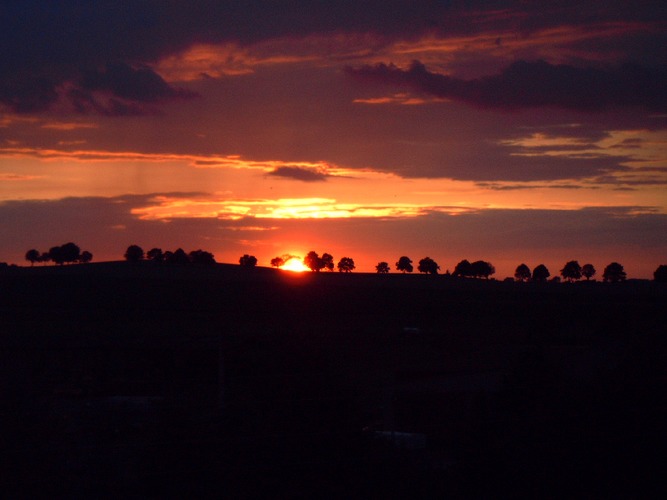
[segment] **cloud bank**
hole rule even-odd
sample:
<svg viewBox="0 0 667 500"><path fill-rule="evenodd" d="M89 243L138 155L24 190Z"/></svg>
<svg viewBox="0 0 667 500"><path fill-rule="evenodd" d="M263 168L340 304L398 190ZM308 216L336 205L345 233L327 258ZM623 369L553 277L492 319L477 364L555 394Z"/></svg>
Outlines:
<svg viewBox="0 0 667 500"><path fill-rule="evenodd" d="M348 69L349 74L363 80L411 89L442 98L455 100L482 107L509 110L540 107L549 107L580 111L600 111L612 108L636 106L659 112L667 111L667 66L648 68L633 64L626 64L614 69L580 68L568 65L554 65L544 61L516 61L499 74L471 80L465 80L429 71L420 61L414 61L407 70L385 63Z"/></svg>
<svg viewBox="0 0 667 500"><path fill-rule="evenodd" d="M559 30L562 26L585 27L594 19L600 29L613 24L617 33L624 34L623 26L629 26L623 46L600 46L599 50L609 54L621 53L664 62L666 39L664 25L667 15L657 2L647 2L637 5L619 1L604 2L592 1L584 5L540 4L512 1L491 5L483 1L466 2L464 7L457 3L422 0L385 0L317 2L298 2L194 0L190 2L152 0L119 4L115 2L70 0L7 2L0 13L0 45L4 49L0 62L0 103L14 112L28 113L45 111L57 102L65 89L76 111L109 114L139 114L146 111L136 103L154 102L156 98L183 97L183 92L168 84L149 68L166 57L180 53L198 44L234 43L244 46L269 40L301 39L314 35L356 34L374 38L372 52L397 41L412 41L424 36L448 37L478 33L513 33L515 37L528 40L538 30ZM606 85L610 79L635 76L639 82L638 89L648 90L651 96L657 95L656 83L650 81L653 76L664 76L664 70L626 68L619 73L520 63L501 75L474 83L445 80L414 68L405 77L420 80L420 85L487 105L498 105L487 90L502 86L506 80L516 79L519 85L531 78L542 78L543 84L553 86L555 76L574 83L586 80ZM590 105L589 100L578 92L570 99L556 84L554 101L559 105L575 107ZM92 87L111 91L114 100L101 103L88 97ZM608 95L609 100L633 101L633 97L622 88L618 96ZM501 91L500 95L510 99L509 107L521 105L522 99ZM534 104L540 104L542 97L534 95L524 97ZM576 52L578 39L569 43ZM356 58L365 51L353 50ZM637 31L637 23L645 27Z"/></svg>

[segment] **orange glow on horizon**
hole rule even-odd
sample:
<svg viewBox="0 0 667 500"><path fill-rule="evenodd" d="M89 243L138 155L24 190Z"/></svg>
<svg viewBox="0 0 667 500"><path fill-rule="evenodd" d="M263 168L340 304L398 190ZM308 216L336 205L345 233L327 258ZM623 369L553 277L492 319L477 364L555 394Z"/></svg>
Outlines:
<svg viewBox="0 0 667 500"><path fill-rule="evenodd" d="M300 273L311 270L303 263L301 257L293 257L288 259L285 263L280 269L286 270L292 272Z"/></svg>

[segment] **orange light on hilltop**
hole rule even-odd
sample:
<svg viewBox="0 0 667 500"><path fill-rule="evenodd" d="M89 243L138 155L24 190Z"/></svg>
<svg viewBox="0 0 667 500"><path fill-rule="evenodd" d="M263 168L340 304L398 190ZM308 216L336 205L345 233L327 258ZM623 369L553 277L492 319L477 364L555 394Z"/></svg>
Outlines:
<svg viewBox="0 0 667 500"><path fill-rule="evenodd" d="M292 257L285 262L281 269L293 272L302 273L300 272L310 271L310 269L305 265L300 257Z"/></svg>

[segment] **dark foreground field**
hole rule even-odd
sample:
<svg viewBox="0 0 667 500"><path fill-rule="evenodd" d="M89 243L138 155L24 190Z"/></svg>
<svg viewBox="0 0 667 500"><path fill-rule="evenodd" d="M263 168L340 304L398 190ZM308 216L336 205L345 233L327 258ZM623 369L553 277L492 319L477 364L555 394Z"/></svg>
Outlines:
<svg viewBox="0 0 667 500"><path fill-rule="evenodd" d="M654 283L543 285L454 280L433 276L336 274L298 275L266 269L171 267L110 263L57 268L9 269L0 273L0 412L2 463L0 490L9 498L43 496L132 498L190 496L294 498L569 497L633 497L656 494L664 485L667 381L666 288Z"/></svg>

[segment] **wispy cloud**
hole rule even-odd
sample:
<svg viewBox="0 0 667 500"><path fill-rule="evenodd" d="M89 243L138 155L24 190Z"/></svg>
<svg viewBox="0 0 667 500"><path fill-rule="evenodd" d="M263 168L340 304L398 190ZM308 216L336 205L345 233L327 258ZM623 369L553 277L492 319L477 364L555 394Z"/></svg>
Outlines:
<svg viewBox="0 0 667 500"><path fill-rule="evenodd" d="M160 153L147 153L135 151L111 151L107 150L65 149L18 147L5 147L0 149L0 157L11 158L35 158L45 160L59 160L89 162L137 161L148 162L159 162L174 161L183 162L197 168L226 168L262 170L268 174L279 175L287 177L294 173L293 177L297 177L305 172L320 173L325 176L344 176L353 172L321 162L286 162L278 160L259 160L245 159L238 155L203 155ZM80 144L79 141L71 144Z"/></svg>
<svg viewBox="0 0 667 500"><path fill-rule="evenodd" d="M422 62L414 61L406 70L391 64L381 64L348 69L349 74L360 79L412 89L442 98L451 99L482 107L509 110L542 107L558 108L592 112L605 110L611 107L641 107L654 111L667 111L667 67L651 68L628 64L612 69L585 68L568 65L555 65L545 61L530 62L520 60L513 63L498 74L469 80L465 80L428 70Z"/></svg>
<svg viewBox="0 0 667 500"><path fill-rule="evenodd" d="M447 99L439 98L427 98L419 96L410 95L409 93L397 93L387 96L371 98L358 98L353 100L354 103L375 105L384 104L415 105L421 105L442 102L447 102Z"/></svg>
<svg viewBox="0 0 667 500"><path fill-rule="evenodd" d="M512 156L528 158L564 158L597 161L608 159L608 167L599 171L597 175L582 176L576 184L559 182L554 182L540 185L544 187L564 187L577 188L601 186L606 184L615 186L662 185L667 184L667 132L660 130L656 131L644 130L615 130L595 138L553 134L537 132L521 137L501 141L498 143L510 149ZM481 185L497 189L517 189L520 185L503 183L478 183ZM524 186L538 186L534 183L523 183Z"/></svg>
<svg viewBox="0 0 667 500"><path fill-rule="evenodd" d="M560 182L546 183L524 182L524 183L497 182L477 182L476 185L483 188L498 191L524 190L547 189L560 189L569 190L592 189L600 189L600 187L595 185L591 186L583 185L579 183L564 183Z"/></svg>
<svg viewBox="0 0 667 500"><path fill-rule="evenodd" d="M271 171L268 175L307 182L312 182L325 181L329 174L323 169L313 169L301 167L287 166L280 166Z"/></svg>
<svg viewBox="0 0 667 500"><path fill-rule="evenodd" d="M40 128L57 130L64 131L71 131L81 129L95 129L99 128L99 124L88 122L71 121L67 122L57 121L50 121L42 124Z"/></svg>
<svg viewBox="0 0 667 500"><path fill-rule="evenodd" d="M152 199L149 206L132 208L132 214L144 220L167 220L181 218L213 218L227 220L238 220L247 218L266 219L336 219L359 218L406 218L422 216L434 212L442 212L456 214L471 210L460 207L419 205L415 204L371 204L338 202L334 199L320 198L262 199L217 199L209 197L191 198L184 198L168 196L159 196Z"/></svg>
<svg viewBox="0 0 667 500"><path fill-rule="evenodd" d="M40 178L40 176L33 175L29 175L10 173L0 173L0 180L5 181L26 181Z"/></svg>

